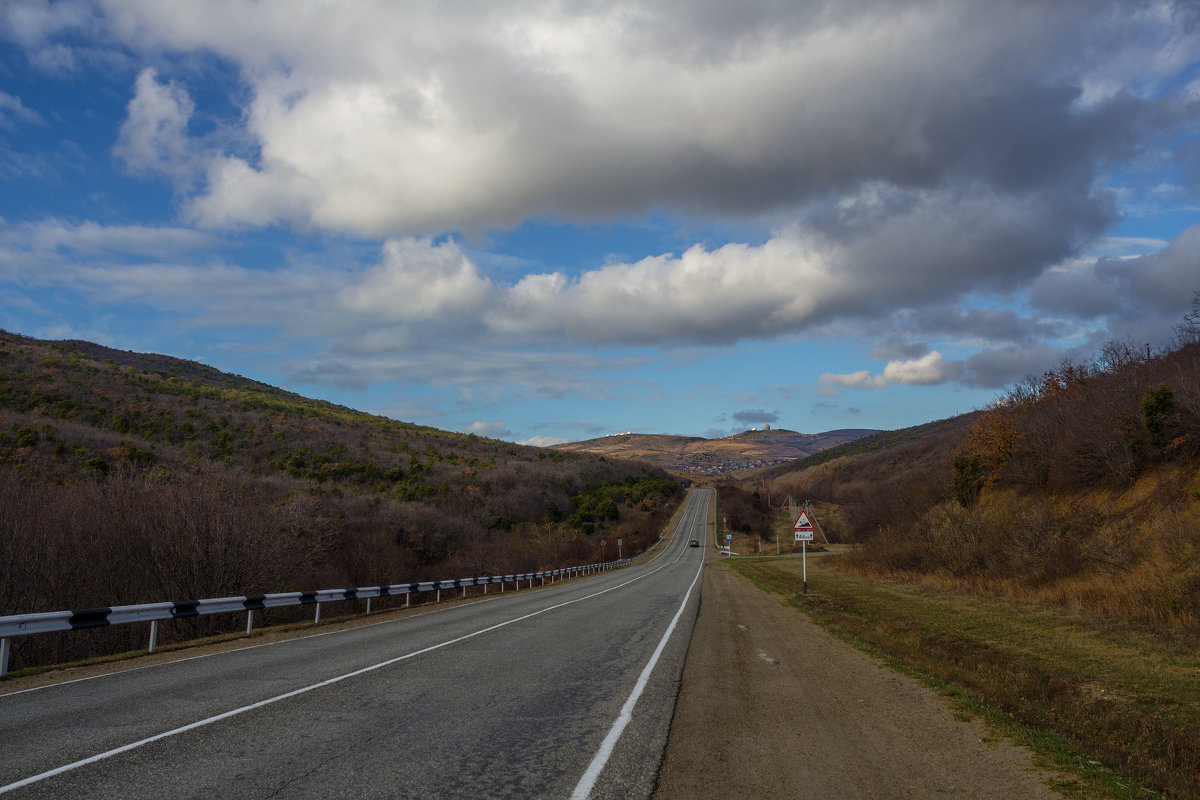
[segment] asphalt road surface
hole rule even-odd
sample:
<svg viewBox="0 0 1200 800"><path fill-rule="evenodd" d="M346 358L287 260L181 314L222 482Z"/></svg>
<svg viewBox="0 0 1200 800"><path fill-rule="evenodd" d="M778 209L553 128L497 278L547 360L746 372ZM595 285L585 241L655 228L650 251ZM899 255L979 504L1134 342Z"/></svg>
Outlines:
<svg viewBox="0 0 1200 800"><path fill-rule="evenodd" d="M272 798L388 797L409 798L647 797L655 786L699 600L704 548L688 548L688 538L705 539L711 490L693 490L675 531L658 556L643 564L535 591L506 595L342 631L106 674L92 679L0 694L0 794L17 798Z"/></svg>

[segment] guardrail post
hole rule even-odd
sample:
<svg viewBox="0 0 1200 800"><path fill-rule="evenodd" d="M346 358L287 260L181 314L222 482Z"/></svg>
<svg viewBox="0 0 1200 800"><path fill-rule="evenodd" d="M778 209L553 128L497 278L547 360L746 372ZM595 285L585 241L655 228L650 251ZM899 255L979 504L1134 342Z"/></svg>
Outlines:
<svg viewBox="0 0 1200 800"><path fill-rule="evenodd" d="M149 644L148 645L148 652L151 653L155 652L157 644L158 630L158 621L156 620L151 621Z"/></svg>
<svg viewBox="0 0 1200 800"><path fill-rule="evenodd" d="M11 641L9 637L0 639L0 678L7 677L8 673L11 648Z"/></svg>
<svg viewBox="0 0 1200 800"><path fill-rule="evenodd" d="M464 585L462 588L462 597L466 599L467 593L467 587Z"/></svg>
<svg viewBox="0 0 1200 800"><path fill-rule="evenodd" d="M249 609L247 612L247 618L246 635L249 636L252 634L253 626L253 610Z"/></svg>
<svg viewBox="0 0 1200 800"><path fill-rule="evenodd" d="M372 598L368 597L366 603L367 601L366 614L368 614L368 616L371 612Z"/></svg>
<svg viewBox="0 0 1200 800"><path fill-rule="evenodd" d="M435 603L440 603L441 590L439 587L437 590Z"/></svg>
<svg viewBox="0 0 1200 800"><path fill-rule="evenodd" d="M314 624L318 624L320 620L321 610L321 603L317 601L316 605L316 609L314 619Z"/></svg>

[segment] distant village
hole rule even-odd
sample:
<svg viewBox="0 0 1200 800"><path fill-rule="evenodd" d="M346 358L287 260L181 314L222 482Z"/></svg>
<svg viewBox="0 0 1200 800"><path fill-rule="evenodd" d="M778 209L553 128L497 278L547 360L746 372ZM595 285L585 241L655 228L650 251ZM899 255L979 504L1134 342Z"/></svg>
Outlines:
<svg viewBox="0 0 1200 800"><path fill-rule="evenodd" d="M739 461L727 461L721 456L714 454L700 454L687 463L677 466L676 471L687 474L722 475L755 471L768 467L791 462L795 458L754 459Z"/></svg>

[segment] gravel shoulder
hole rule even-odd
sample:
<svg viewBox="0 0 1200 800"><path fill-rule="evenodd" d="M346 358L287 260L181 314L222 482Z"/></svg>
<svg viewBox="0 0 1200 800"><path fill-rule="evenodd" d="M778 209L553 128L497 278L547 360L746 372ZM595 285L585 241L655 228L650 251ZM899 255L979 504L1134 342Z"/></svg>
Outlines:
<svg viewBox="0 0 1200 800"><path fill-rule="evenodd" d="M803 614L734 573L716 559L705 570L699 617L695 625L655 799L736 798L1059 798L1045 785L1052 775L1032 768L1029 751L992 739L979 721L958 719L942 697L908 677L895 673L811 623Z"/></svg>

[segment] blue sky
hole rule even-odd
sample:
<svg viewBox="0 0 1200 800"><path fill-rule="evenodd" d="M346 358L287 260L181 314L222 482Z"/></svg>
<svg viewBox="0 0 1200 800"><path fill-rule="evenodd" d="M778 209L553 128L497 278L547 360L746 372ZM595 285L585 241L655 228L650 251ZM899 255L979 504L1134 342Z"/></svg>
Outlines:
<svg viewBox="0 0 1200 800"><path fill-rule="evenodd" d="M846 427L899 428L984 406L1015 382L1118 338L1164 347L1200 285L1200 15L1192 2L706 2L702 0L574 4L539 2L68 1L8 0L0 5L0 328L40 338L75 338L183 357L360 409L451 430L546 445L627 430L717 437L765 423L807 432Z"/></svg>

